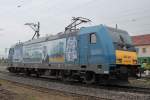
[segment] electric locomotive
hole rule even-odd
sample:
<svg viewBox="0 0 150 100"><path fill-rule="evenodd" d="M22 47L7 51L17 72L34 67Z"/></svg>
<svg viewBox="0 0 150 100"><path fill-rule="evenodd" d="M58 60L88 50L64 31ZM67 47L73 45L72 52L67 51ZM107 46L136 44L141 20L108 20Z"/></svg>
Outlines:
<svg viewBox="0 0 150 100"><path fill-rule="evenodd" d="M103 80L120 80L127 81L129 76L136 76L138 71L137 56L135 49L132 43L131 38L126 31L110 27L103 25L98 25L96 26L82 27L78 29L66 31L53 36L49 36L31 40L21 43L16 44L10 48L9 53L9 63L8 70L13 73L24 73L28 75L34 74L39 77L41 75L46 75L53 76L60 79L65 80L70 80L72 79L88 83L93 83L97 81L101 82ZM65 30L72 29L69 25Z"/></svg>

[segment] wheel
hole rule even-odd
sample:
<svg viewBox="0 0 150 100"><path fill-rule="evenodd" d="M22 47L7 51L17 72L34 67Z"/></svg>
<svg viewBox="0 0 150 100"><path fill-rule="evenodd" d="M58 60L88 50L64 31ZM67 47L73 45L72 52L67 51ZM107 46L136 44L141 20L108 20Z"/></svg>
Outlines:
<svg viewBox="0 0 150 100"><path fill-rule="evenodd" d="M31 75L30 71L27 71L26 74L26 76L31 76Z"/></svg>
<svg viewBox="0 0 150 100"><path fill-rule="evenodd" d="M70 72L63 70L65 71L61 71L61 80L65 82L70 80L69 79Z"/></svg>
<svg viewBox="0 0 150 100"><path fill-rule="evenodd" d="M36 73L36 77L39 78L40 76L40 74L38 73Z"/></svg>
<svg viewBox="0 0 150 100"><path fill-rule="evenodd" d="M91 84L95 83L95 78L96 80L95 75L95 73L93 72L86 72L84 78L83 82L85 82L87 84Z"/></svg>
<svg viewBox="0 0 150 100"><path fill-rule="evenodd" d="M41 75L40 70L38 70L34 72L36 73L35 74L38 79Z"/></svg>
<svg viewBox="0 0 150 100"><path fill-rule="evenodd" d="M118 79L127 81L128 79L128 69L126 67L122 66L121 68L120 66L120 71L117 75L117 77Z"/></svg>

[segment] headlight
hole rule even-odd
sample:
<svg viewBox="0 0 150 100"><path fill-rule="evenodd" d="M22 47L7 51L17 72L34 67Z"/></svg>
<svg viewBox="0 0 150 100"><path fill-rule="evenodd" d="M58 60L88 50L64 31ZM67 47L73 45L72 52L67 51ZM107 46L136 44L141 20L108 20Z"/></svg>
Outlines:
<svg viewBox="0 0 150 100"><path fill-rule="evenodd" d="M137 60L133 60L133 63L136 64L137 64Z"/></svg>
<svg viewBox="0 0 150 100"><path fill-rule="evenodd" d="M117 59L117 63L122 63L122 59Z"/></svg>

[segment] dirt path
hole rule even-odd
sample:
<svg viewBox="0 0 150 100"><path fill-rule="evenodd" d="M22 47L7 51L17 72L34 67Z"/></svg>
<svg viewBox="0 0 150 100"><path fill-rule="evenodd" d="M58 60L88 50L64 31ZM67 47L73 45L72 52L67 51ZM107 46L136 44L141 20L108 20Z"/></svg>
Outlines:
<svg viewBox="0 0 150 100"><path fill-rule="evenodd" d="M5 95L4 94L2 95L0 90L0 100L103 100L105 99L93 98L95 97L81 96L73 94L63 93L58 91L45 89L41 88L38 88L41 90L35 90L33 87L29 86L16 83L8 82L10 81L0 80L1 85L2 84L1 88L2 88L6 91L7 91Z"/></svg>

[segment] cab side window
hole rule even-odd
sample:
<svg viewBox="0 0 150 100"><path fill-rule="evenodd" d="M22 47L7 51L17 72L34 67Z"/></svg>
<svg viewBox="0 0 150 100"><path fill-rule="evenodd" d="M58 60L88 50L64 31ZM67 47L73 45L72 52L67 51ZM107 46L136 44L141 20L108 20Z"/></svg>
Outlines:
<svg viewBox="0 0 150 100"><path fill-rule="evenodd" d="M90 36L90 44L96 44L97 38L96 39L96 34L95 33L91 33Z"/></svg>

